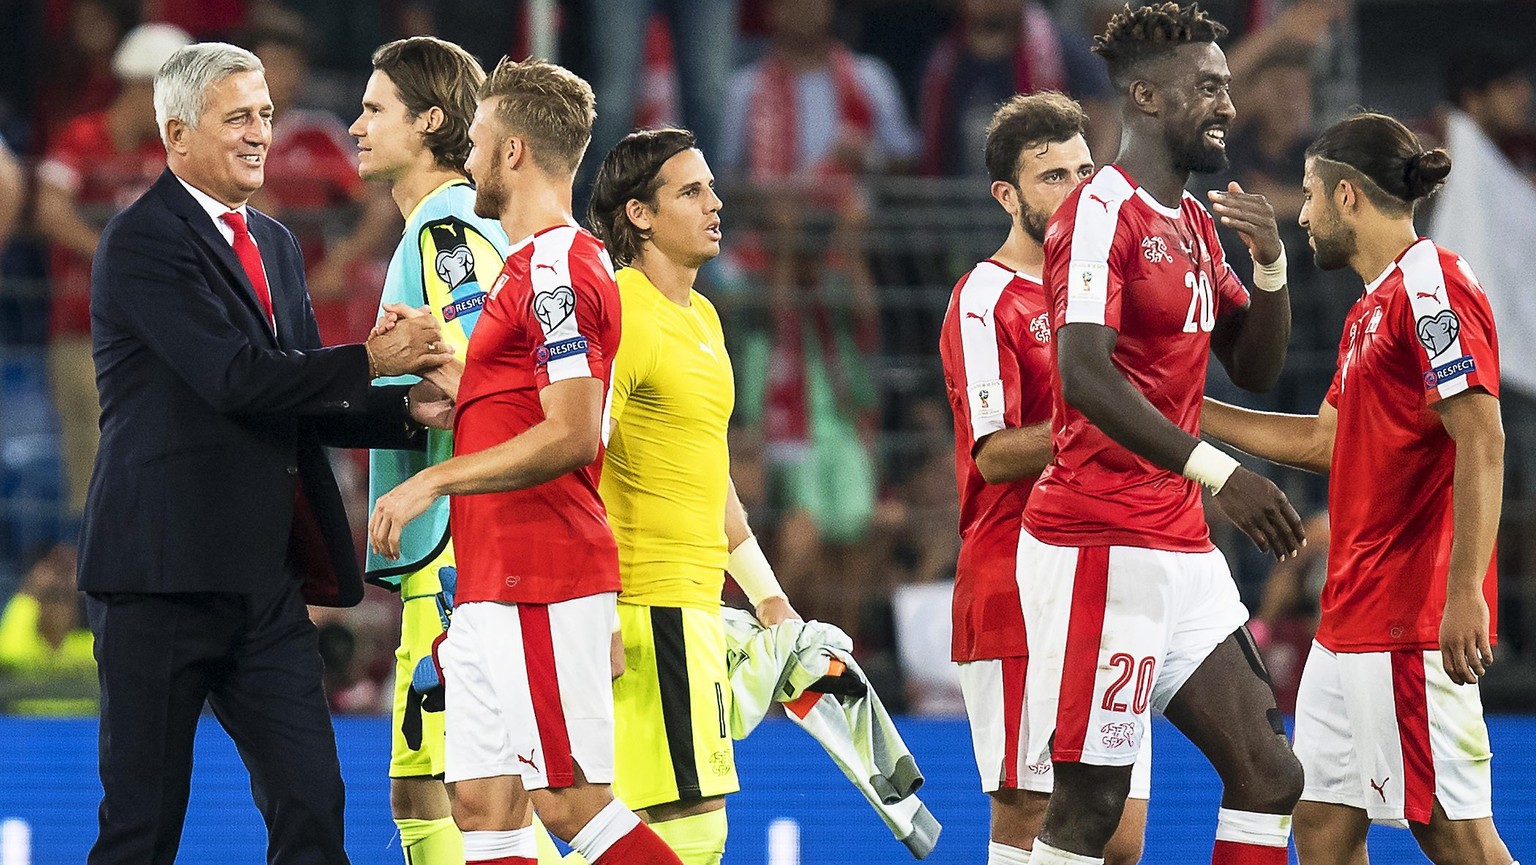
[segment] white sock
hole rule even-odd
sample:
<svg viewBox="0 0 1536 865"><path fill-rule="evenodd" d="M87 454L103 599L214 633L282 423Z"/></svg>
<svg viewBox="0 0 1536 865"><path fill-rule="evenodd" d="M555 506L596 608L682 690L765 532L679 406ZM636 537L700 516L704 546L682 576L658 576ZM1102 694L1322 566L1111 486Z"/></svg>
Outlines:
<svg viewBox="0 0 1536 865"><path fill-rule="evenodd" d="M638 817L621 802L616 799L611 801L590 820L573 838L570 844L571 848L582 855L589 863L597 861L611 846L630 832L640 822Z"/></svg>
<svg viewBox="0 0 1536 865"><path fill-rule="evenodd" d="M1031 851L1022 849L994 841L990 841L988 847L988 854L987 865L1031 865Z"/></svg>
<svg viewBox="0 0 1536 865"><path fill-rule="evenodd" d="M534 829L531 825L520 829L500 831L488 831L480 830L463 832L463 843L465 858L468 863L512 857L537 858L537 845Z"/></svg>
<svg viewBox="0 0 1536 865"><path fill-rule="evenodd" d="M1030 865L1103 865L1105 859L1075 854L1054 848L1037 838L1029 859Z"/></svg>
<svg viewBox="0 0 1536 865"><path fill-rule="evenodd" d="M1291 832L1292 816L1232 810L1221 808L1218 813L1216 840L1266 847L1286 847Z"/></svg>

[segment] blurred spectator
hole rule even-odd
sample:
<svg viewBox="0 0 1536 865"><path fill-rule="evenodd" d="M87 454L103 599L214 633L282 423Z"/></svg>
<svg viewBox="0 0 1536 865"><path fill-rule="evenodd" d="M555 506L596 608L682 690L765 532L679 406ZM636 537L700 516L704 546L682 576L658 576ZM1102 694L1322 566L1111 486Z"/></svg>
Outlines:
<svg viewBox="0 0 1536 865"><path fill-rule="evenodd" d="M63 0L47 4L43 22L43 37L50 50L42 52L34 125L37 143L43 151L51 146L54 136L67 121L77 115L103 111L111 104L119 88L119 78L114 71L115 53L121 39L137 22L138 0Z"/></svg>
<svg viewBox="0 0 1536 865"><path fill-rule="evenodd" d="M1502 50L1485 46L1478 50L1465 52L1452 57L1446 66L1445 79L1447 94L1453 104L1473 121L1486 136L1494 142L1515 167L1536 182L1536 128L1532 124L1530 115L1533 99L1533 86L1529 75L1528 62Z"/></svg>
<svg viewBox="0 0 1536 865"><path fill-rule="evenodd" d="M25 200L25 179L19 161L6 144L4 139L0 137L0 254L3 252L17 228Z"/></svg>
<svg viewBox="0 0 1536 865"><path fill-rule="evenodd" d="M766 273L767 323L743 334L739 357L737 418L760 436L770 471L770 483L781 518L777 528L774 561L786 588L805 614L855 628L859 593L870 566L869 551L860 548L874 515L877 481L872 455L878 393L870 359L878 348L878 301L863 251L864 210L859 196L847 196L830 230L788 201L776 202L777 230Z"/></svg>
<svg viewBox="0 0 1536 865"><path fill-rule="evenodd" d="M731 76L717 166L722 174L743 176L757 183L795 177L809 185L866 171L894 170L912 162L918 154L920 141L907 116L892 71L880 60L855 53L832 35L833 0L769 0L769 46L763 58Z"/></svg>
<svg viewBox="0 0 1536 865"><path fill-rule="evenodd" d="M1091 54L1088 37L1062 31L1042 4L1033 0L961 0L956 28L937 45L928 60L921 87L919 109L923 140L922 170L927 174L951 176L985 176L984 158L985 130L996 106L1014 94L1048 90L1064 92L1080 101L1089 117L1087 137L1094 153L1102 154L1101 161L1111 160L1119 147L1119 120L1107 99L1111 89L1104 64Z"/></svg>
<svg viewBox="0 0 1536 865"><path fill-rule="evenodd" d="M385 590L369 586L360 605L350 608L310 607L311 618L317 629L318 650L324 667L323 681L332 712L343 714L389 714L393 691L391 677L394 670L394 652L399 631L399 603Z"/></svg>
<svg viewBox="0 0 1536 865"><path fill-rule="evenodd" d="M330 345L365 337L376 315L378 285L382 284L386 250L396 241L402 226L398 211L384 187L368 187L357 174L356 146L342 120L328 111L298 107L309 73L310 44L303 17L287 10L267 8L253 15L253 27L242 35L240 43L261 58L274 108L272 143L267 160L266 183L251 199L252 206L288 224L299 240L307 271L308 286L323 341ZM339 227L326 218L351 207L361 207L361 215Z"/></svg>
<svg viewBox="0 0 1536 865"><path fill-rule="evenodd" d="M147 24L128 33L114 54L112 67L120 88L108 109L75 118L60 129L37 172L37 229L52 245L49 273L51 286L49 362L52 393L60 418L71 511L82 511L99 435L99 409L91 351L89 301L91 259L107 219L144 193L165 168L165 154L156 123L153 101L153 76L174 51L192 40L185 32L165 24Z"/></svg>
<svg viewBox="0 0 1536 865"><path fill-rule="evenodd" d="M1304 170L1306 149L1313 137L1313 87L1310 46L1298 43L1278 43L1259 60L1241 81L1234 81L1238 118L1228 148L1231 172L1247 191L1266 195L1283 230L1294 229L1304 199L1300 181Z"/></svg>
<svg viewBox="0 0 1536 865"><path fill-rule="evenodd" d="M1319 622L1321 594L1326 577L1330 532L1327 512L1311 515L1303 524L1308 543L1297 556L1275 563L1263 588L1261 601L1253 618L1248 624L1268 666L1280 710L1289 713L1294 712L1296 696L1304 664Z"/></svg>
<svg viewBox="0 0 1536 865"><path fill-rule="evenodd" d="M677 122L693 131L701 150L714 160L721 134L723 103L735 57L737 4L728 0L588 0L587 21L593 73L591 80L600 107L590 150L598 160L636 124L647 50L655 48L657 35L651 26L654 15L665 21L680 100L681 117L647 118L651 120Z"/></svg>
<svg viewBox="0 0 1536 865"><path fill-rule="evenodd" d="M75 588L75 551L61 544L42 554L28 570L21 587L0 613L0 708L12 713L34 715L91 715L97 711L98 688L93 649L93 639L82 612L80 595Z"/></svg>
<svg viewBox="0 0 1536 865"><path fill-rule="evenodd" d="M948 404L938 396L924 396L913 403L903 430L913 445L901 449L896 472L901 479L887 495L883 497L876 518L888 559L877 570L891 575L891 580L919 583L954 579L960 539L954 528L960 521L954 469L954 434Z"/></svg>

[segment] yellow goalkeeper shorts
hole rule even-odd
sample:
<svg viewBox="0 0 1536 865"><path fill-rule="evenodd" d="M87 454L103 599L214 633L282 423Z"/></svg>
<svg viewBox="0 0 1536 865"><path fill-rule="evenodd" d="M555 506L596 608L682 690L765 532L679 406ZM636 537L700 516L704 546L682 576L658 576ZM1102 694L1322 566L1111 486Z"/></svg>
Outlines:
<svg viewBox="0 0 1536 865"><path fill-rule="evenodd" d="M732 698L726 667L726 644L719 610L637 605L620 602L617 609L625 650L625 671L614 683L615 721L615 759L614 794L634 810L656 805L725 795L740 790L728 722Z"/></svg>

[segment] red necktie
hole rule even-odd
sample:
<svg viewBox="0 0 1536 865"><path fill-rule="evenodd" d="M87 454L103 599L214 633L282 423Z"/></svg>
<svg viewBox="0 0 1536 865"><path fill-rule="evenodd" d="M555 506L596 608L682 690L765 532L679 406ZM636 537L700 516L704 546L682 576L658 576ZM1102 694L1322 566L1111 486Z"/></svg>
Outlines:
<svg viewBox="0 0 1536 865"><path fill-rule="evenodd" d="M275 332L275 321L271 296L258 249L251 236L244 215L236 210L220 214L220 219L234 231L233 248L252 285L270 324Z"/></svg>

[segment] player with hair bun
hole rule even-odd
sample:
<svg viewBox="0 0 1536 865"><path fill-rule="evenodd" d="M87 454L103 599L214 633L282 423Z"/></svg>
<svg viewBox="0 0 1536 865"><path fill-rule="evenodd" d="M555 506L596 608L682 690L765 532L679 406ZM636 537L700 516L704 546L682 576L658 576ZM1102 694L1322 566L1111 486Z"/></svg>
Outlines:
<svg viewBox="0 0 1536 865"><path fill-rule="evenodd" d="M1497 333L1487 298L1466 261L1417 234L1412 221L1416 205L1434 192L1452 169L1445 150L1424 150L1411 130L1387 115L1363 112L1331 126L1308 148L1300 224L1308 230L1319 268L1353 268L1367 285L1347 317L1333 384L1315 416L1267 414L1207 401L1206 432L1267 460L1330 475L1329 506L1332 535L1318 633L1306 663L1297 700L1295 746L1307 779L1294 819L1298 854L1303 865L1366 862L1366 834L1372 820L1409 826L1432 862L1508 865L1512 858L1492 822L1489 739L1476 683L1493 661L1497 608L1494 548L1501 507L1504 441L1500 417Z"/></svg>

